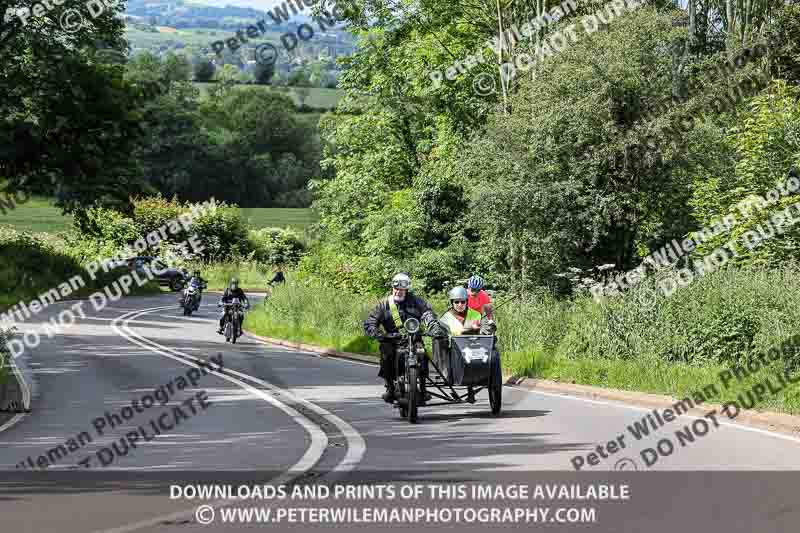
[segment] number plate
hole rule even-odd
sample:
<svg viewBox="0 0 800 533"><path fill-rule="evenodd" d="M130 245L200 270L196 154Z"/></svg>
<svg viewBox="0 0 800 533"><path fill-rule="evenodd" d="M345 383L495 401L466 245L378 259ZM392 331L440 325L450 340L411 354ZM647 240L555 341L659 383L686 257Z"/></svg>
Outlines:
<svg viewBox="0 0 800 533"><path fill-rule="evenodd" d="M480 361L484 363L487 363L489 359L489 354L487 350L482 347L473 348L471 347L465 347L463 350L464 359L469 363L471 363L474 361Z"/></svg>

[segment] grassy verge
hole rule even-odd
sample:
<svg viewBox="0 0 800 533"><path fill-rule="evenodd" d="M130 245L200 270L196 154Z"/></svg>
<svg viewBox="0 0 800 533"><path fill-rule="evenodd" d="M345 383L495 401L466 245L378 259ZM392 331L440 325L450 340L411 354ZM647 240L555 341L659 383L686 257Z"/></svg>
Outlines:
<svg viewBox="0 0 800 533"><path fill-rule="evenodd" d="M702 390L704 403L724 403L748 392L759 380L782 373L784 367L800 369L800 356L794 355L746 378L723 386L718 373L735 364L746 366L759 353L777 346L800 329L800 290L796 282L800 272L788 267L781 271L726 271L707 276L667 298L648 283L620 298L608 299L598 304L590 296L563 301L544 295L511 302L497 311L498 334L505 369L515 374L573 383L683 397ZM353 352L377 353L377 343L364 337L360 326L377 298L346 294L326 288L291 285L277 289L266 305L250 314L246 328L256 334ZM800 413L800 387L792 386L774 396L768 393L756 409ZM441 299L432 301L437 315L445 310Z"/></svg>

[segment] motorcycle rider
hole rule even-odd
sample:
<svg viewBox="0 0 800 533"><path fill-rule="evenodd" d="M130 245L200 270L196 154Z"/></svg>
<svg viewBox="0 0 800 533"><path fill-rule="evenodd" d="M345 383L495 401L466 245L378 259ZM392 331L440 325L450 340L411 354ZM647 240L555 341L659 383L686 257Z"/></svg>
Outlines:
<svg viewBox="0 0 800 533"><path fill-rule="evenodd" d="M474 309L468 307L468 297L467 290L462 287L455 287L449 291L448 296L450 303L450 308L440 317L439 321L443 328L446 328L450 335L460 335L471 332L476 331L483 335L493 335L496 330L496 324L486 315L482 315Z"/></svg>
<svg viewBox="0 0 800 533"><path fill-rule="evenodd" d="M490 296L483 289L484 283L484 279L478 275L474 275L469 278L467 283L469 295L468 298L468 307L478 312L482 315L487 315L490 319L492 316L492 301Z"/></svg>
<svg viewBox="0 0 800 533"><path fill-rule="evenodd" d="M233 299L237 298L244 303L245 309L250 309L250 303L245 293L239 286L239 282L237 278L232 278L229 286L225 291L217 307L223 307L223 304L232 302ZM219 330L216 332L221 335L224 334L224 330L227 314L224 307L219 322ZM241 325L243 328L244 321L243 317Z"/></svg>
<svg viewBox="0 0 800 533"><path fill-rule="evenodd" d="M376 307L370 313L363 326L366 335L379 340L381 356L381 364L378 376L384 379L386 390L382 397L387 403L391 403L395 400L394 380L396 376L396 363L397 349L394 343L389 342L386 335L381 334L379 326L389 335L399 333L408 318L416 318L433 334L441 334L441 329L429 303L410 291L412 285L410 277L404 273L398 273L391 281L392 293L387 297L382 299ZM423 397L426 401L429 395L423 390ZM418 346L422 344L421 339L417 339Z"/></svg>
<svg viewBox="0 0 800 533"><path fill-rule="evenodd" d="M282 267L278 266L275 270L275 274L272 280L268 284L271 288L275 283L281 284L285 283L286 279Z"/></svg>
<svg viewBox="0 0 800 533"><path fill-rule="evenodd" d="M186 286L190 286L194 285L197 289L198 298L197 303L198 308L202 300L203 291L207 288L207 281L202 278L199 270L194 270L188 282Z"/></svg>

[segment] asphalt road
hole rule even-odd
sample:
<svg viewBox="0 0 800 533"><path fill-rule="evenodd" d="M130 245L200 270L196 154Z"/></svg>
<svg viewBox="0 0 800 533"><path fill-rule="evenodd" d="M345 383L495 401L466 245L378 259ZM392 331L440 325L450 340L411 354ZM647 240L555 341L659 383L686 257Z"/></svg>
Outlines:
<svg viewBox="0 0 800 533"><path fill-rule="evenodd" d="M380 400L382 386L374 365L318 356L266 345L245 336L233 347L216 334L217 311L209 294L197 316L182 317L175 295L125 299L77 323L16 360L33 375L32 411L0 432L0 504L0 524L15 526L2 531L185 531L196 526L171 513L187 509L187 502L164 497L163 484L190 472L228 471L240 476L257 474L265 479L291 480L303 475L320 477L362 473L378 476L416 472L437 478L466 476L472 479L496 479L499 474L551 470L574 472L575 456L583 456L582 472L618 470L748 471L800 470L800 440L723 422L717 427L708 419L709 431L681 447L674 432L687 425L702 429L693 417L682 417L637 442L627 428L651 411L626 405L504 387L503 414L492 417L485 391L475 404L422 408L417 426L400 419L398 411ZM168 404L128 410L133 416L111 429L112 415L168 383L173 386ZM131 485L101 477L113 471L116 476L146 472L163 476L161 486L139 486L132 500ZM640 452L668 436L675 445L675 451L647 468ZM157 425L163 433L128 449L119 440L140 427L154 434ZM36 459L62 444L67 448L71 438L73 445L46 468L35 467ZM19 329L41 331L41 324L65 307L51 307ZM195 363L222 357L223 369L201 375ZM196 384L179 388L178 379L194 371ZM585 463L600 444L604 454L593 467ZM30 470L40 472L38 482L31 482ZM97 417L104 419L103 435L99 435ZM170 422L168 431L157 421ZM226 478L220 472L209 480ZM62 489L54 479L65 479Z"/></svg>

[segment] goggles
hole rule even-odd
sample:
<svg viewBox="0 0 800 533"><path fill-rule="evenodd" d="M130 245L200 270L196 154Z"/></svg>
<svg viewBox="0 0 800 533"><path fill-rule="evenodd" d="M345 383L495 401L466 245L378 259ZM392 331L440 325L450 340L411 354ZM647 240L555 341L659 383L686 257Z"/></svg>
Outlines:
<svg viewBox="0 0 800 533"><path fill-rule="evenodd" d="M465 304L468 302L465 300L452 300L452 303L455 304Z"/></svg>
<svg viewBox="0 0 800 533"><path fill-rule="evenodd" d="M412 286L411 285L410 281L403 279L399 280L393 280L391 284L393 289L408 289Z"/></svg>

